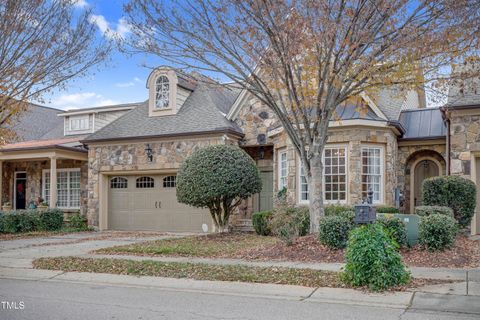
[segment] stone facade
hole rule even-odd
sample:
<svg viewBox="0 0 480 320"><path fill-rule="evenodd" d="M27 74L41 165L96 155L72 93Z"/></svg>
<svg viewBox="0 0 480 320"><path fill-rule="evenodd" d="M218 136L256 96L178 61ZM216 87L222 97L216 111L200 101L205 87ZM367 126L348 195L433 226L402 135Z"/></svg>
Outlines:
<svg viewBox="0 0 480 320"><path fill-rule="evenodd" d="M103 173L125 173L138 171L169 170L176 172L185 158L186 158L198 149L211 145L224 144L228 143L237 144L237 139L219 135L201 138L194 138L187 140L179 139L175 140L163 141L159 140L155 141L133 142L123 144L119 143L96 145L89 145L88 164L88 202L87 217L90 225L99 226L99 219L100 175ZM145 149L147 142L153 151L153 160L149 162L145 153Z"/></svg>
<svg viewBox="0 0 480 320"><path fill-rule="evenodd" d="M412 172L415 168L411 167L419 160L424 159L433 159L440 163L441 167L439 171L440 175L446 175L446 144L441 142L438 143L421 145L417 142L414 144L404 144L399 146L397 159L398 159L397 171L396 175L397 175L398 186L404 195L404 199L401 204L400 211L406 213L411 213L410 203L411 197L411 182Z"/></svg>
<svg viewBox="0 0 480 320"><path fill-rule="evenodd" d="M457 111L453 111L450 116L451 122L451 173L455 175L460 175L466 178L470 178L471 174L471 152L480 151L480 112L474 109L473 110Z"/></svg>
<svg viewBox="0 0 480 320"><path fill-rule="evenodd" d="M42 174L43 170L50 169L50 160L42 160L40 161L26 161L4 162L3 165L3 189L3 198L8 198L13 205L13 196L14 176L16 171L25 171L27 176L27 187L26 191L27 207L30 201L37 201L42 195ZM86 214L87 196L87 185L88 177L87 162L85 161L61 159L57 159L57 169L76 168L80 168L81 176L80 185L81 189L80 200L80 213Z"/></svg>
<svg viewBox="0 0 480 320"><path fill-rule="evenodd" d="M388 128L350 127L345 127L341 128L330 128L327 144L332 145L337 145L346 146L347 152L348 185L347 194L347 204L355 204L362 201L362 189L361 174L362 170L361 155L361 148L364 146L378 146L382 147L384 155L383 175L384 179L383 204L390 205L394 205L394 190L397 185L397 178L396 174L397 166L397 138L394 132ZM299 203L299 196L298 187L299 183L298 170L300 161L294 148L284 131L274 137L275 147L275 153L274 170L275 174L274 189L278 193L278 158L279 151L286 150L287 152L288 170L287 185L287 200L291 203Z"/></svg>

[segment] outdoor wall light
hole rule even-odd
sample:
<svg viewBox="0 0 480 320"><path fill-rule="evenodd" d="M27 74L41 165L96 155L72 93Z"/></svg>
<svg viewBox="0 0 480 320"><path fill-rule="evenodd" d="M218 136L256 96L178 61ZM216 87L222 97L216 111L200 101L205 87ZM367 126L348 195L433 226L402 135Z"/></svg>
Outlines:
<svg viewBox="0 0 480 320"><path fill-rule="evenodd" d="M153 160L153 151L148 143L147 145L146 143L145 148L145 153L149 162L152 162Z"/></svg>

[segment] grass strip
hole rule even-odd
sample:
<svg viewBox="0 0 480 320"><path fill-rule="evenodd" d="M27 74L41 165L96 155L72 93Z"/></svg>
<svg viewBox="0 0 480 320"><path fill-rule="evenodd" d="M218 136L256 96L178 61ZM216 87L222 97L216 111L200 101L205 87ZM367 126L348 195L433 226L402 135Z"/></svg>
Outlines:
<svg viewBox="0 0 480 320"><path fill-rule="evenodd" d="M136 261L124 259L103 259L68 257L56 257L54 258L39 258L33 262L33 266L38 269L57 270L68 272L80 272L103 273L142 276L151 276L175 278L186 278L198 280L227 281L297 285L309 287L346 287L341 281L338 273L308 269L299 269L275 267L255 267L236 265L215 265L199 263L188 263L148 261Z"/></svg>
<svg viewBox="0 0 480 320"><path fill-rule="evenodd" d="M154 255L173 256L214 257L219 257L234 256L240 252L254 248L260 248L273 245L278 242L278 239L273 237L267 237L249 234L234 234L218 235L214 234L206 236L193 236L181 238L150 241L123 246L119 246L97 250L95 253L108 254L123 254L156 256Z"/></svg>

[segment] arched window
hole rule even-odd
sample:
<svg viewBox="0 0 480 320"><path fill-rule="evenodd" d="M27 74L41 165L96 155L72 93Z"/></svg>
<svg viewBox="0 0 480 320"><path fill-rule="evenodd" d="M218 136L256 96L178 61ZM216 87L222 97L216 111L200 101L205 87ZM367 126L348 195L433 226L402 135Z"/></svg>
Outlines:
<svg viewBox="0 0 480 320"><path fill-rule="evenodd" d="M176 176L168 176L164 178L163 179L163 187L166 188L175 188L176 186Z"/></svg>
<svg viewBox="0 0 480 320"><path fill-rule="evenodd" d="M145 177L140 177L136 179L136 188L154 188L154 179L150 177L144 176Z"/></svg>
<svg viewBox="0 0 480 320"><path fill-rule="evenodd" d="M124 189L128 187L128 181L126 178L122 177L115 177L110 180L110 187L113 189Z"/></svg>
<svg viewBox="0 0 480 320"><path fill-rule="evenodd" d="M162 75L157 78L156 82L155 93L155 108L158 109L164 109L169 107L169 97L170 89L169 80L166 76Z"/></svg>

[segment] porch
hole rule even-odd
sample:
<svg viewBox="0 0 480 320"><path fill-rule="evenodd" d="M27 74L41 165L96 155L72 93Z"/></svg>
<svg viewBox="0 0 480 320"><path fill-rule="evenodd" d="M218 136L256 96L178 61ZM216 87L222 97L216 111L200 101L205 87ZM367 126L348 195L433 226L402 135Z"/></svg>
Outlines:
<svg viewBox="0 0 480 320"><path fill-rule="evenodd" d="M57 208L67 211L79 211L83 214L86 207L87 198L86 189L88 177L87 163L87 150L80 146L77 139L70 138L54 140L24 142L6 145L0 148L0 206L7 210L15 210L26 209L39 205L42 199L51 208Z"/></svg>

